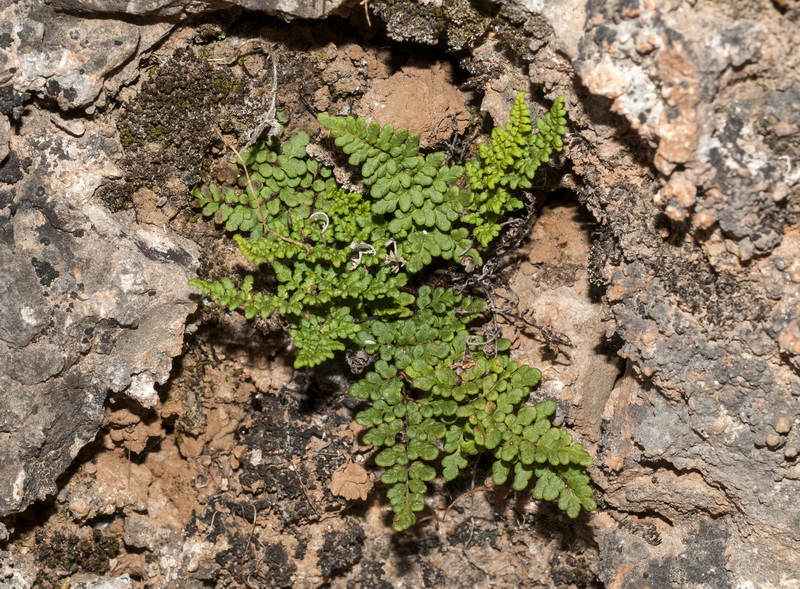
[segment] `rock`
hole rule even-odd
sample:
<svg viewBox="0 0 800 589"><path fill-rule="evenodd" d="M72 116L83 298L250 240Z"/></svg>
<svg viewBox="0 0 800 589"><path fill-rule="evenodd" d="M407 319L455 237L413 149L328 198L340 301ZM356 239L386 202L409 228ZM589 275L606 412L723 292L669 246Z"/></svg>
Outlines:
<svg viewBox="0 0 800 589"><path fill-rule="evenodd" d="M776 421L774 426L777 433L782 434L787 434L791 430L792 424L788 417L779 417Z"/></svg>
<svg viewBox="0 0 800 589"><path fill-rule="evenodd" d="M529 255L509 285L519 298L514 314L525 313L528 320L538 325L539 329L527 327L521 320L517 326L523 336L508 331L504 336L519 342L512 355L518 362L541 368L543 372L542 383L536 392L537 398L553 398L569 403L568 419L580 429L582 443L599 441L601 434L601 420L603 409L621 371L621 363L618 358L597 353L605 346L602 307L591 295L587 264L590 243L586 227L587 218L583 217L575 202L559 206L544 206L529 236Z"/></svg>
<svg viewBox="0 0 800 589"><path fill-rule="evenodd" d="M654 163L659 172L668 178L678 166L690 169L684 178L703 188L694 207L697 212L708 211L724 231L744 247L740 252L744 261L753 255L771 251L779 242L781 224L775 225L777 206L772 197L786 182L783 172L758 146L754 122L759 120L794 121L786 99L791 100L791 93L780 100L777 93L766 93L757 80L737 90L736 108L712 111L710 106L717 95L724 99L724 89L733 69L776 57L776 47L763 42L770 36L767 23L729 19L708 8L681 12L665 6L634 11L615 28L598 24L592 26L598 34L585 36L575 66L583 81L592 92L610 99L614 111L623 116L637 133L656 150ZM588 19L597 24L613 18L609 10L599 10ZM692 42L712 27L716 32L702 47ZM645 47L635 48L645 38L649 40Z"/></svg>
<svg viewBox="0 0 800 589"><path fill-rule="evenodd" d="M90 521L104 517L110 517L127 512L146 512L147 506L148 488L153 480L153 474L146 466L137 464L122 466L111 452L99 456L92 469L84 468L76 474L85 483L80 486L72 486L59 493L58 500L66 506L75 521Z"/></svg>
<svg viewBox="0 0 800 589"><path fill-rule="evenodd" d="M566 93L571 127L570 155L576 172L582 179L581 197L598 221L591 257L596 281L606 286L606 334L620 341L620 354L630 360L631 378L624 391L613 392L604 413L611 421L603 429L601 444L605 451L594 479L606 489L604 499L623 514L662 517L671 523L660 531L664 542L656 549L630 529L600 530L600 578L610 587L646 585L679 578L682 585L725 587L748 583L777 586L800 578L800 510L793 499L800 491L789 454L773 452L783 444L797 445L784 422L780 434L773 431L775 407L789 415L800 414L800 350L796 309L800 294L792 264L800 254L797 219L800 149L797 141L800 47L780 41L800 35L797 24L776 10L734 13L706 3L575 3L565 11L548 8L546 14L555 36L531 67L532 82L554 94ZM568 72L572 69L590 95L576 89ZM578 27L571 14L585 13ZM570 60L552 50L559 46Z"/></svg>
<svg viewBox="0 0 800 589"><path fill-rule="evenodd" d="M0 163L2 163L8 155L9 151L8 145L10 140L11 128L10 122L6 116L0 113Z"/></svg>
<svg viewBox="0 0 800 589"><path fill-rule="evenodd" d="M98 122L24 107L35 94L64 110L84 108L90 111L138 74L139 57L174 27L169 23L141 24L55 12L47 3L29 2L5 3L0 10L0 212L0 256L5 271L0 281L0 355L10 360L0 368L0 385L5 392L0 424L6 436L0 460L0 515L14 513L55 491L55 481L87 442L94 438L103 420L103 405L109 392L127 395L147 407L159 400L153 386L168 379L173 357L181 351L184 319L194 307L186 281L192 277L198 251L192 243L162 231L130 228L111 216L92 196L99 185L122 175L114 163L121 153L114 129ZM9 117L16 122L13 136L10 132Z"/></svg>
<svg viewBox="0 0 800 589"><path fill-rule="evenodd" d="M223 2L209 2L201 0L136 0L132 1L122 0L54 0L53 5L59 10L80 13L125 15L171 17L199 13L221 7Z"/></svg>
<svg viewBox="0 0 800 589"><path fill-rule="evenodd" d="M6 434L0 468L5 475L0 483L0 513L8 515L55 491L55 480L83 446L94 438L103 418L103 404L108 393L125 394L147 408L159 401L154 385L168 379L173 359L182 349L184 320L196 304L189 300L191 290L186 283L192 276L198 253L193 243L162 231L130 229L111 216L91 198L94 188L116 171L112 161L118 147L95 123L87 123L84 135L78 138L61 131L44 112L34 111L22 118L19 137L12 141L13 161L7 159L2 171L15 164L15 171L0 176L14 182L0 185L10 197L0 210L0 257L5 271L0 283L0 356L11 359L0 370L0 386L5 392L0 426Z"/></svg>
<svg viewBox="0 0 800 589"><path fill-rule="evenodd" d="M482 36L490 25L490 19L476 9L469 0L438 0L430 2L378 2L368 6L384 22L388 36L397 41L410 41L434 46L441 39L446 39L448 48L455 52L474 45L476 40Z"/></svg>
<svg viewBox="0 0 800 589"><path fill-rule="evenodd" d="M308 2L300 0L134 0L54 0L53 4L60 10L86 13L168 17L187 17L191 15L236 7L248 10L263 12L289 20L296 18L321 18L341 11L351 4L353 0L327 0L327 2Z"/></svg>
<svg viewBox="0 0 800 589"><path fill-rule="evenodd" d="M105 578L101 577L89 578L84 577L79 580L72 581L70 586L76 589L131 589L134 587L130 574L126 573L113 578Z"/></svg>
<svg viewBox="0 0 800 589"><path fill-rule="evenodd" d="M0 550L0 587L11 589L26 589L33 586L33 581L36 577L38 572L36 563L33 559L20 555L15 554L10 551Z"/></svg>
<svg viewBox="0 0 800 589"><path fill-rule="evenodd" d="M0 10L0 83L4 85L7 107L0 103L0 112L8 113L13 110L13 118L20 118L19 103L27 96L34 94L56 101L61 109L85 108L91 105L103 91L106 79L113 76L115 72L127 81L136 73L135 69L124 70L123 66L132 62L138 63L138 57L171 30L174 25L167 23L156 23L145 27L120 20L99 18L85 19L75 15L55 12L52 7L43 2L27 1L5 4ZM0 145L2 145L2 131L0 127Z"/></svg>
<svg viewBox="0 0 800 589"><path fill-rule="evenodd" d="M152 552L156 553L163 547L175 543L174 535L177 531L167 526L163 525L149 517L133 513L126 518L125 530L123 538L125 544L138 548L147 549Z"/></svg>
<svg viewBox="0 0 800 589"><path fill-rule="evenodd" d="M387 24L387 31L391 38L400 41L411 41L431 45L436 44L444 32L444 26L436 17L438 7L434 5L426 5L422 3L395 5L388 3L381 3L376 6L376 12Z"/></svg>

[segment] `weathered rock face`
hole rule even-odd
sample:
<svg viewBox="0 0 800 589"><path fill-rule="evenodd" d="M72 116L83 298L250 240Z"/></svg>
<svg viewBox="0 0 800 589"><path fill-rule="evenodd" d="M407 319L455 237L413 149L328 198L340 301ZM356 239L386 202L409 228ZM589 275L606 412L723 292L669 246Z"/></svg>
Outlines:
<svg viewBox="0 0 800 589"><path fill-rule="evenodd" d="M98 14L109 14L179 18L194 14L235 7L262 12L286 19L301 18L321 18L340 11L353 2L348 0L321 0L315 1L293 0L135 0L54 0L53 5L62 10Z"/></svg>
<svg viewBox="0 0 800 589"><path fill-rule="evenodd" d="M91 105L100 106L105 103L104 87L111 73L122 68L115 76L117 82L111 84L112 90L136 73L137 55L148 49L174 27L168 23L155 24L144 27L113 19L93 19L89 21L73 15L56 12L45 3L28 1L8 4L0 9L0 112L7 115L12 111L18 116L23 103L34 94L57 102L61 109L85 108ZM129 64L135 67L126 69Z"/></svg>
<svg viewBox="0 0 800 589"><path fill-rule="evenodd" d="M109 392L122 393L149 407L159 400L152 385L164 382L170 373L172 357L181 352L185 317L193 308L186 283L195 264L196 250L192 244L158 230L132 230L114 219L91 199L91 191L113 168L114 143L91 127L77 140L59 131L46 113L35 113L21 119L24 139L12 140L12 153L0 170L4 197L0 220L0 255L3 265L0 323L0 356L6 358L0 378L3 393L2 430L4 435L0 469L15 476L0 481L0 513L23 510L31 501L54 491L55 480L85 444L93 439L102 421L104 400Z"/></svg>
<svg viewBox="0 0 800 589"><path fill-rule="evenodd" d="M800 413L797 340L800 177L795 164L800 154L800 56L797 14L774 7L701 2L573 3L573 11L542 7L555 32L552 45L563 49L585 90L574 86L545 65L551 49L545 48L532 68L532 80L573 96L571 156L586 185L581 198L601 223L593 261L607 286L608 334L622 339L621 354L630 360L631 374L620 383L604 413L607 420L598 476L607 503L628 516L623 527L599 535L606 582L613 586L643 586L657 578L684 586L729 587L748 581L773 587L800 578L800 511L794 499L800 491L796 416ZM586 13L577 43L575 23L568 15L577 11Z"/></svg>
<svg viewBox="0 0 800 589"><path fill-rule="evenodd" d="M94 22L55 13L40 3L18 3L0 10L4 48L0 53L7 85L3 86L2 120L14 118L14 133L0 134L0 144L9 151L0 167L0 259L4 271L0 281L0 389L2 393L0 471L0 515L17 512L54 491L56 481L84 445L94 438L103 420L103 405L109 393L122 393L149 407L159 400L153 384L166 382L174 358L182 350L184 317L194 309L186 282L193 274L197 253L194 244L158 229L131 228L112 217L92 196L101 183L120 174L114 163L120 153L119 142L109 124L25 107L33 94L55 101L63 109L96 105L108 87L122 82L105 78L112 71L125 75L125 64L135 59L143 39L159 39L169 26L140 27L121 22Z"/></svg>
<svg viewBox="0 0 800 589"><path fill-rule="evenodd" d="M588 295L567 306L572 312L576 364L548 381L550 392L575 405L569 414L583 440L594 445L599 465L592 473L610 509L588 518L602 558L598 570L608 587L681 586L791 586L800 580L800 461L800 304L800 9L794 0L756 4L749 1L590 2L586 0L508 2L495 20L486 18L464 1L380 5L389 33L400 39L467 47L492 30L463 63L485 92L484 110L502 114L516 91L533 89L548 98L566 94L572 126L567 148L573 167L573 187L597 221L590 276L607 288L603 299L606 334L628 361L628 371L610 392L618 365L597 351L596 308ZM79 108L93 116L136 73L140 57L187 15L234 6L307 19L347 8L344 2L235 2L55 0L52 6L30 0L0 5L0 291L0 381L0 473L0 514L14 513L54 490L54 483L83 445L96 436L108 392L126 395L149 407L157 400L152 384L164 381L182 342L184 317L192 308L186 286L196 255L192 245L159 229L144 229L111 216L92 196L99 185L118 176L119 146L110 122L75 115ZM531 259L519 278L520 289L536 290L548 322L558 326L556 303L566 300L559 289L586 283L576 258L579 248L567 248L562 254ZM152 549L148 530L134 517L126 530L127 543ZM71 508L87 517L127 507L121 492L112 504L78 511L80 496L72 496ZM516 40L513 48L530 69L524 73L507 57L507 47ZM540 246L559 248L556 236L538 235ZM432 18L437 13L452 18L447 26ZM145 17L140 21L117 19L118 15Z"/></svg>

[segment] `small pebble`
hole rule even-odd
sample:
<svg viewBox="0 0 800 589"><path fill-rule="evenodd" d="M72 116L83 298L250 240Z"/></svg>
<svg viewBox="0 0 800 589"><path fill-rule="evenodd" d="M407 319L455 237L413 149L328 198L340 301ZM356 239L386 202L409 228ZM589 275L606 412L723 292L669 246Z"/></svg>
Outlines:
<svg viewBox="0 0 800 589"><path fill-rule="evenodd" d="M788 446L784 448L784 457L788 459L792 459L796 457L798 455L798 451L797 447L793 446Z"/></svg>
<svg viewBox="0 0 800 589"><path fill-rule="evenodd" d="M791 421L786 417L781 417L777 419L777 420L774 426L775 430L780 434L785 434L789 432L791 428Z"/></svg>
<svg viewBox="0 0 800 589"><path fill-rule="evenodd" d="M769 434L766 438L766 445L770 448L775 448L779 445L781 441L781 436L776 433L772 433L774 434Z"/></svg>

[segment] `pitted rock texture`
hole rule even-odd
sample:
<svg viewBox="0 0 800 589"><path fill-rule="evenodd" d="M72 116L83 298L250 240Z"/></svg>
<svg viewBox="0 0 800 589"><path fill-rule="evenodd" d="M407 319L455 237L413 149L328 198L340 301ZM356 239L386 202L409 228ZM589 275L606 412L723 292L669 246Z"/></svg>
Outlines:
<svg viewBox="0 0 800 589"><path fill-rule="evenodd" d="M109 78L116 77L110 84L115 90L134 75L139 56L166 35L175 26L169 23L158 23L142 26L120 20L99 18L87 19L70 14L58 12L44 2L27 1L0 4L0 112L12 115L15 119L22 115L22 105L33 95L56 102L61 110L102 106L107 98L104 87Z"/></svg>
<svg viewBox="0 0 800 589"><path fill-rule="evenodd" d="M12 139L12 154L0 170L0 185L5 195L0 212L0 255L5 273L0 281L0 356L7 359L0 373L3 400L0 427L4 433L0 467L5 474L0 485L0 513L7 514L21 510L55 490L54 482L85 444L93 439L103 419L103 405L108 393L122 393L149 407L159 400L153 385L165 382L171 370L172 358L182 351L184 318L194 307L186 281L192 277L197 255L195 244L154 229L130 229L112 217L91 198L92 189L114 170L115 143L90 124L82 137L77 139L59 130L45 113L34 112L21 119L21 136Z"/></svg>
<svg viewBox="0 0 800 589"><path fill-rule="evenodd" d="M54 0L53 5L62 10L83 13L165 17L181 18L206 12L237 7L249 10L263 12L289 20L296 18L323 18L333 13L340 12L353 2L349 0L308 1L304 0L135 0Z"/></svg>
<svg viewBox="0 0 800 589"><path fill-rule="evenodd" d="M567 93L571 128L567 142L581 200L598 220L591 258L594 280L605 286L607 337L620 343L620 354L629 360L629 376L617 385L606 406L596 479L622 527L610 534L604 516L597 519L604 582L613 587L645 586L654 580L701 587L728 587L748 581L770 587L799 581L800 512L792 498L800 492L796 417L800 412L800 376L797 316L800 293L797 272L800 189L797 91L800 86L800 51L796 9L765 6L763 11L748 3L697 2L573 2L563 11L535 3L555 31L530 68L532 82L552 94ZM584 13L579 29L572 16ZM574 70L580 85L567 74Z"/></svg>
<svg viewBox="0 0 800 589"><path fill-rule="evenodd" d="M140 51L148 48L173 27L169 24L135 25L121 21L90 20L59 13L42 3L18 2L0 8L1 121L13 120L13 127L0 124L0 150L8 150L0 165L0 255L4 270L0 285L0 356L7 359L0 370L0 388L3 392L0 428L4 433L0 462L0 514L16 513L55 491L55 482L85 444L94 438L103 420L103 405L109 392L126 395L149 407L159 400L154 385L168 379L174 357L182 351L184 319L195 307L185 282L192 277L198 253L193 243L155 228L129 227L112 217L93 195L100 184L122 176L114 161L120 157L119 141L107 123L27 106L36 97L58 109L84 108L92 111L134 74Z"/></svg>
<svg viewBox="0 0 800 589"><path fill-rule="evenodd" d="M655 198L670 219L681 224L691 217L691 224L701 229L717 228L739 247L735 254L743 261L771 252L779 242L786 220L786 200L792 192L796 200L798 176L788 174L785 147L777 149L780 139L797 133L800 116L796 109L798 90L797 57L768 32L770 27L782 27L777 10L771 22L740 11L723 10L712 3L699 3L689 10L668 3L662 6L626 7L609 4L588 16L589 33L584 38L574 67L591 93L611 99L611 108L626 119L630 126L655 150L653 165L667 181ZM786 71L785 79L776 80L779 71ZM611 26L616 16L620 24Z"/></svg>
<svg viewBox="0 0 800 589"><path fill-rule="evenodd" d="M562 327L580 345L575 366L547 383L582 440L597 454L597 467L591 472L608 508L577 523L589 526L601 558L595 568L606 587L676 586L680 587L793 586L800 580L800 510L795 499L800 491L800 320L800 109L800 8L795 0L769 2L694 0L596 2L585 0L507 2L473 20L474 27L444 27L432 18L464 3L444 1L380 10L393 37L435 44L445 38L485 96L483 109L495 115L505 112L516 90L532 91L536 104L566 94L569 112L568 173L554 182L574 190L595 219L588 276L603 289L604 333L627 361L627 372L609 392L618 366L594 347L598 307L582 298L581 333ZM96 186L115 175L116 142L90 118L75 116L74 107L96 112L135 72L140 54L184 16L230 5L164 0L156 3L60 0L61 13L34 1L3 5L0 23L0 113L14 125L0 125L0 218L0 241L8 277L2 280L0 336L10 361L3 379L2 471L14 473L0 490L4 510L13 512L54 489L53 482L98 427L107 390L119 390L147 405L155 400L151 384L164 378L182 339L182 319L191 307L184 284L193 263L192 247L175 238L123 226L91 199ZM267 467L257 446L223 458L235 435L257 439L262 429L238 430L234 418L217 420L218 444L199 442L192 426L179 451L207 466L220 487L205 486L205 507L186 528L193 541L179 546L184 520L156 522L161 490L151 484L153 516L133 516L141 506L120 491L95 504L96 494L64 493L76 521L112 512L129 512L122 531L131 546L156 551L153 532L171 538L162 570L196 570L196 578L210 582L223 564L243 585L251 571L267 583L289 585L313 537L314 578L321 584L344 567L359 568L376 585L408 564L401 547L414 544L417 556L432 563L431 536L389 542L378 503L366 538L380 539L353 559L317 549L348 550L362 542L358 529L339 525L343 538L300 531L297 522L314 518L326 486L320 477L310 503L300 477L316 463L304 461L300 473ZM466 545L489 572L462 579L470 586L512 570L495 545L497 510L489 505L442 534ZM558 253L532 262L520 282L553 301L574 276L583 284L583 270ZM336 81L342 91L359 95L372 67L356 49L324 55L318 61L357 67L368 75ZM252 543L255 515L230 472L246 473L244 492L269 497L259 508L273 519L262 544ZM452 560L442 560L441 569L418 568L415 584L441 585ZM136 446L157 435L157 426L141 421L139 437L115 442ZM321 109L336 96L322 87L309 87ZM274 408L252 421L281 430ZM548 533L564 526L539 514L533 520ZM147 25L113 17L120 14L163 20ZM303 3L310 10L331 13L337 4ZM559 315L550 307L541 314L558 330ZM166 474L155 452L148 471ZM293 461L302 451L283 447L281 457ZM139 553L142 571L159 568ZM42 111L25 112L34 98L41 99ZM253 557L243 571L240 557L250 549ZM522 527L517 547L529 540L529 529ZM154 193L141 190L135 199L146 202ZM221 501L210 500L212 493L231 493ZM361 523L364 513L342 516ZM299 437L280 434L274 444ZM524 549L540 555L539 543ZM81 473L92 480L91 463ZM78 15L96 9L91 20Z"/></svg>
<svg viewBox="0 0 800 589"><path fill-rule="evenodd" d="M4 114L0 114L0 163L5 159L9 152L8 144L10 139L11 131L11 126L8 118Z"/></svg>

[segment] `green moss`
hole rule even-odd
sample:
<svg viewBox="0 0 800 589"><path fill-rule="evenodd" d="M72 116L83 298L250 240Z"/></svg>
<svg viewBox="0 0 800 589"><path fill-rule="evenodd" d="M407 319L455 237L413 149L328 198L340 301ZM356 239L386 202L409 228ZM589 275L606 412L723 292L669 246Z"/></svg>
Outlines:
<svg viewBox="0 0 800 589"><path fill-rule="evenodd" d="M36 558L42 568L37 579L37 585L41 586L55 582L63 571L70 571L103 574L109 571L109 560L117 556L120 551L120 542L117 536L104 534L97 530L93 530L88 538L83 538L75 534L65 534L58 532L48 535L39 531L36 536Z"/></svg>
<svg viewBox="0 0 800 589"><path fill-rule="evenodd" d="M169 135L170 131L168 128L162 125L156 125L151 127L148 134L149 141L158 141L165 136Z"/></svg>
<svg viewBox="0 0 800 589"><path fill-rule="evenodd" d="M243 101L244 87L231 69L211 62L203 52L182 51L149 70L149 79L144 82L138 95L122 107L117 123L121 142L126 151L121 163L125 170L128 195L143 185L157 189L169 185L168 178L177 176L190 185L198 181L209 166L208 150L212 145L218 143L217 128L226 123L229 109ZM114 210L120 210L119 198L115 195Z"/></svg>

